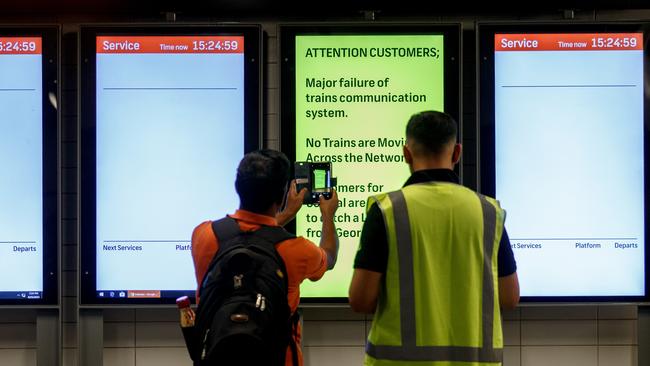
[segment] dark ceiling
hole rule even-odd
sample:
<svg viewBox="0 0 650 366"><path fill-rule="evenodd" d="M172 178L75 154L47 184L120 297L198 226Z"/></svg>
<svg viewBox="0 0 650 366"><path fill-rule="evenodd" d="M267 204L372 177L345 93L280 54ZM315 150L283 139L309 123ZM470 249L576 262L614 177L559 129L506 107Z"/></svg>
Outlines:
<svg viewBox="0 0 650 366"><path fill-rule="evenodd" d="M389 16L412 15L427 15L459 13L502 13L506 12L531 13L558 11L565 9L583 10L616 9L650 9L650 0L553 0L507 1L497 0L491 1L449 0L445 1L425 0L398 0L388 1L354 0L300 1L296 0L284 1L258 0L147 0L141 1L115 0L6 0L2 6L2 15L55 15L78 14L126 14L150 16L170 11L189 16L246 17L256 17L299 16L303 17L346 16L358 16L361 10L379 10L381 15Z"/></svg>

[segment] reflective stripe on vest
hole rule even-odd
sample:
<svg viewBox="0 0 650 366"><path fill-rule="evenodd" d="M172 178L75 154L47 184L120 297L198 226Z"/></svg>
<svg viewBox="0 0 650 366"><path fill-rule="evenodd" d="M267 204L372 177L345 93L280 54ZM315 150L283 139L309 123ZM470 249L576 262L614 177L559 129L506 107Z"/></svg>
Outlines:
<svg viewBox="0 0 650 366"><path fill-rule="evenodd" d="M483 195L476 193L481 203L483 214L483 242L484 248L482 296L482 347L448 346L416 346L416 321L415 288L413 268L414 260L409 217L404 193L400 190L388 194L393 210L399 268L400 310L401 346L376 345L368 341L366 348L366 353L373 358L380 360L407 361L431 361L472 362L497 363L502 361L502 348L493 348L494 293L494 278L492 268L492 255L494 246L496 219L496 209Z"/></svg>

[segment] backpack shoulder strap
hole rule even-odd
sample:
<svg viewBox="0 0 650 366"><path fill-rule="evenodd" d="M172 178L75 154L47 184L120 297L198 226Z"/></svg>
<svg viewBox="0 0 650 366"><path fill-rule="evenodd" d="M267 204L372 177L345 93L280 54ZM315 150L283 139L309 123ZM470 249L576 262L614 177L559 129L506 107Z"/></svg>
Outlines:
<svg viewBox="0 0 650 366"><path fill-rule="evenodd" d="M293 366L299 366L297 345L296 340L298 336L298 326L300 322L301 315L298 309L290 316L291 330L291 334L290 341L289 345L291 349Z"/></svg>
<svg viewBox="0 0 650 366"><path fill-rule="evenodd" d="M283 279L286 287L288 290L288 273L286 269L286 264L278 251L276 246L277 244L286 240L294 238L295 236L286 231L284 228L277 226L263 226L259 229L250 233L252 240L263 247L274 257L276 262L279 266L281 271L284 275Z"/></svg>
<svg viewBox="0 0 650 366"><path fill-rule="evenodd" d="M201 279L199 291L199 296L202 296L203 288L205 286L206 278L215 266L218 257L220 253L223 253L223 248L229 246L229 241L240 234L241 230L236 220L227 216L218 220L212 221L211 227L219 244L219 248L212 258L202 279Z"/></svg>
<svg viewBox="0 0 650 366"><path fill-rule="evenodd" d="M228 216L212 222L211 225L213 231L219 242L221 249L225 243L242 233L242 232L236 220ZM275 245L283 241L295 238L296 236L290 233L280 226L262 226L261 228L250 233Z"/></svg>
<svg viewBox="0 0 650 366"><path fill-rule="evenodd" d="M234 238L242 232L236 220L228 216L225 217L212 222L211 226L214 233L220 245L220 250L223 249L224 244L227 244L230 240Z"/></svg>

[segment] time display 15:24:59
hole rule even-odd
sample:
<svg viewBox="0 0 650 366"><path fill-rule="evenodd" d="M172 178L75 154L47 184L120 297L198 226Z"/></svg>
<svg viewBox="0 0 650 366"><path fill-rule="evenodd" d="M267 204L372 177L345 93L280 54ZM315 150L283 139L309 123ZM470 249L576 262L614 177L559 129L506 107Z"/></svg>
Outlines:
<svg viewBox="0 0 650 366"><path fill-rule="evenodd" d="M36 47L36 42L30 41L0 41L0 52L23 52L36 51L37 45Z"/></svg>
<svg viewBox="0 0 650 366"><path fill-rule="evenodd" d="M227 40L223 41L217 40L200 40L198 41L193 41L193 50L198 51L217 51L221 50L226 51L233 51L237 50L239 46L238 41L234 40Z"/></svg>
<svg viewBox="0 0 650 366"><path fill-rule="evenodd" d="M633 37L593 37L592 40L592 48L633 48L637 47L637 39Z"/></svg>

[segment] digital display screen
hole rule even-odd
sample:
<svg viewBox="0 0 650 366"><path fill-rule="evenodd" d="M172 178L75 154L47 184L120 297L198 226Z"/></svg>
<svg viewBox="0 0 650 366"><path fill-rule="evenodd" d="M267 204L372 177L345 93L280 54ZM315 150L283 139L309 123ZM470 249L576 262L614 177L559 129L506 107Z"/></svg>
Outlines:
<svg viewBox="0 0 650 366"><path fill-rule="evenodd" d="M424 110L446 110L445 77L445 65L449 60L444 35L440 32L425 32L414 34L398 34L393 29L394 34L377 32L319 35L299 33L286 42L292 42L295 60L295 70L293 74L294 100L287 108L293 107L295 120L283 120L283 131L285 122L295 126L295 135L283 137L283 151L295 151L296 161L319 162L332 162L332 171L337 180L337 191L340 203L334 219L340 242L337 265L318 282L304 281L301 287L301 296L306 299L346 298L366 211L368 196L399 189L409 177L410 173L402 155L406 124L411 115ZM296 233L318 244L320 240L321 226L319 207L303 207L296 218ZM317 188L323 179L316 175L315 180ZM453 49L449 55L456 55Z"/></svg>
<svg viewBox="0 0 650 366"><path fill-rule="evenodd" d="M236 210L239 203L234 187L237 166L246 151L245 130L246 109L245 56L245 37L241 35L96 35L95 74L95 203L96 231L94 241L96 270L94 299L120 302L135 299L174 299L181 295L193 295L197 287L191 253L191 235L194 228L203 221L219 218Z"/></svg>
<svg viewBox="0 0 650 366"><path fill-rule="evenodd" d="M17 298L21 297L40 298L43 290L43 164L42 49L42 39L38 37L0 37L0 110L4 111L0 123L0 163L4 179L0 179L0 264L0 298Z"/></svg>
<svg viewBox="0 0 650 366"><path fill-rule="evenodd" d="M644 66L643 33L497 33L493 34L494 50L494 194L507 212L506 226L517 263L522 296L532 298L555 297L641 297L646 295L645 252L645 208L644 85Z"/></svg>
<svg viewBox="0 0 650 366"><path fill-rule="evenodd" d="M58 123L57 98L58 32L56 28L1 28L0 33L0 109L3 113L0 119L0 196L0 305L49 305L58 303L57 268L57 127Z"/></svg>

